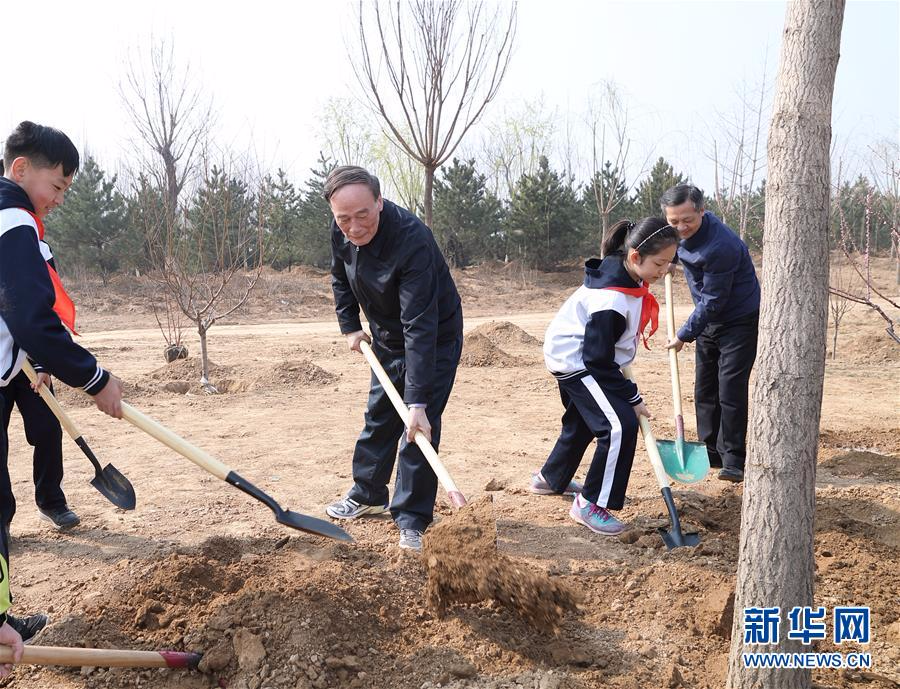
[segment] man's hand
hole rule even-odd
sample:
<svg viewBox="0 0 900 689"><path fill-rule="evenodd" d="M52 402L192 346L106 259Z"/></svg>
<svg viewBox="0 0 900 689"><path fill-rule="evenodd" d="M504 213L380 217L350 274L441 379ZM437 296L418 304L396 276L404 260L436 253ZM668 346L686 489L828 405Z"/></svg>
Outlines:
<svg viewBox="0 0 900 689"><path fill-rule="evenodd" d="M10 646L12 649L14 662L17 663L21 661L24 650L24 644L20 635L8 624L4 622L0 629L0 645ZM0 665L0 678L8 676L14 667L10 664Z"/></svg>
<svg viewBox="0 0 900 689"><path fill-rule="evenodd" d="M123 395L123 386L121 381L116 377L110 374L109 380L101 391L93 397L95 403L98 409L111 416L118 419L122 419L122 410L121 403Z"/></svg>
<svg viewBox="0 0 900 689"><path fill-rule="evenodd" d="M672 262L670 262L667 269L667 272L669 275L674 277L677 269L677 264Z"/></svg>
<svg viewBox="0 0 900 689"><path fill-rule="evenodd" d="M371 344L372 340L365 331L362 330L353 332L346 335L348 346L350 351L362 352L360 348L360 342L364 341Z"/></svg>
<svg viewBox="0 0 900 689"><path fill-rule="evenodd" d="M676 352L680 352L686 343L682 341L676 336L676 337L667 341L666 346L665 344L666 349L675 349Z"/></svg>
<svg viewBox="0 0 900 689"><path fill-rule="evenodd" d="M649 411L644 402L643 401L636 405L633 405L633 409L639 421L642 415L648 419L653 418Z"/></svg>
<svg viewBox="0 0 900 689"><path fill-rule="evenodd" d="M42 372L37 373L37 381L31 384L31 388L37 393L41 385L46 386L49 390L49 386L51 378L50 373Z"/></svg>
<svg viewBox="0 0 900 689"><path fill-rule="evenodd" d="M407 432L407 441L411 443L415 443L415 433L420 430L431 443L431 426L426 414L426 409L421 407L414 407L409 409L409 424Z"/></svg>

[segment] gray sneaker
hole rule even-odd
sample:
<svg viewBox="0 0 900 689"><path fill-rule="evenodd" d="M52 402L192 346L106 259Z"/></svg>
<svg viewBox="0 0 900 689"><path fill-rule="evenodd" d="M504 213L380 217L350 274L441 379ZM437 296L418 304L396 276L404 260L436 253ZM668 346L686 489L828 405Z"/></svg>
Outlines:
<svg viewBox="0 0 900 689"><path fill-rule="evenodd" d="M400 531L399 547L402 549L409 549L417 551L421 551L422 545L423 532L415 529L405 529L401 528Z"/></svg>
<svg viewBox="0 0 900 689"><path fill-rule="evenodd" d="M338 519L355 519L364 516L372 516L384 513L388 510L388 505L364 505L348 497L342 499L326 507L325 511L328 516Z"/></svg>

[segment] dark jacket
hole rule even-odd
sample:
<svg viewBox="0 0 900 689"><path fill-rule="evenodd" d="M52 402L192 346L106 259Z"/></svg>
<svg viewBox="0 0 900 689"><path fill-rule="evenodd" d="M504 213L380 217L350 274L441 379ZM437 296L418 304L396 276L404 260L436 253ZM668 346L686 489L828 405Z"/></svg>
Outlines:
<svg viewBox="0 0 900 689"><path fill-rule="evenodd" d="M53 309L56 297L48 271L46 260L41 251L37 228L33 218L25 212L34 210L29 198L23 189L9 179L0 177L0 386L5 385L20 371L25 352L63 382L73 387L80 387L90 394L96 394L105 386L109 376L90 353L75 343Z"/></svg>
<svg viewBox="0 0 900 689"><path fill-rule="evenodd" d="M551 322L546 333L543 347L545 362L549 370L559 379L578 378L589 372L603 390L614 394L634 406L643 400L636 385L624 376L621 369L632 362L636 355L642 298L608 289L612 287L634 289L640 287L630 276L624 266L622 253L614 253L602 259L592 259L586 262L584 282L568 299Z"/></svg>
<svg viewBox="0 0 900 689"><path fill-rule="evenodd" d="M437 344L451 342L460 337L462 330L461 300L446 263L429 228L413 214L385 199L377 233L367 245L358 248L349 242L333 220L331 228L332 252L332 283L336 312L341 331L345 334L361 330L360 306L368 319L374 343L396 355L404 354L406 366L404 400L408 404L427 404L435 373L435 356Z"/></svg>
<svg viewBox="0 0 900 689"><path fill-rule="evenodd" d="M760 308L760 288L748 248L740 238L715 215L707 211L704 215L700 229L690 238L680 243L677 252L678 261L683 264L685 276L696 308L677 333L678 338L685 342L693 342L702 332L708 323L719 323L726 322L751 314Z"/></svg>

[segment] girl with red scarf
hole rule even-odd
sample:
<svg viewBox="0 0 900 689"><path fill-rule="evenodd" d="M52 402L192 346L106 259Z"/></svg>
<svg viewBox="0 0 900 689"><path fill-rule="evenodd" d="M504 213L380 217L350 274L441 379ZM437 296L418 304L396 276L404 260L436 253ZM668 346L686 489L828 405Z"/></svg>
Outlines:
<svg viewBox="0 0 900 689"><path fill-rule="evenodd" d="M545 364L557 380L564 409L560 437L541 470L531 477L532 493L574 495L570 517L600 535L617 535L627 527L609 511L622 509L635 451L639 415L650 416L636 385L626 378L620 370L634 360L640 339L647 348L647 339L657 328L659 306L647 287L665 274L677 250L678 232L659 218L646 218L636 223L621 221L608 230L602 244L603 259L592 259L586 262L584 284L566 301L547 329L544 345ZM597 446L583 486L572 479L588 446L596 438Z"/></svg>

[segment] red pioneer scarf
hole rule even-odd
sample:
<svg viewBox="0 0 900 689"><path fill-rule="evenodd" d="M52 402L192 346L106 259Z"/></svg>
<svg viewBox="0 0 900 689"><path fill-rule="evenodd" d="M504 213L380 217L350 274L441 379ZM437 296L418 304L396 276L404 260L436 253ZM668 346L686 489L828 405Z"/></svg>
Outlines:
<svg viewBox="0 0 900 689"><path fill-rule="evenodd" d="M611 287L604 288L631 296L638 297L642 297L642 305L638 333L641 335L645 348L649 350L648 342L648 338L654 334L658 328L658 323L659 305L656 299L650 292L646 282L637 288ZM648 335L643 334L648 322L650 325L650 331Z"/></svg>
<svg viewBox="0 0 900 689"><path fill-rule="evenodd" d="M75 318L76 312L74 303L65 290L58 274L48 261L46 264L50 278L54 288L55 298L53 309L57 314L62 322L75 334L79 334L75 331ZM44 227L40 218L30 211L25 210L33 217L37 226L39 239L43 241L44 233Z"/></svg>

